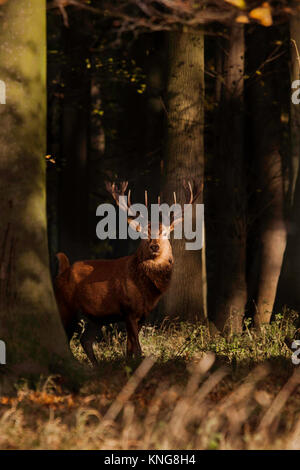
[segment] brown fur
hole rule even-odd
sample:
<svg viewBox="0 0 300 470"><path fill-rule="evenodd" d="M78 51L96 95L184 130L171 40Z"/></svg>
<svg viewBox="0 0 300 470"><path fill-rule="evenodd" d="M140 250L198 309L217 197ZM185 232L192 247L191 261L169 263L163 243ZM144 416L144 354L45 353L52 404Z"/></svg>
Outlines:
<svg viewBox="0 0 300 470"><path fill-rule="evenodd" d="M74 329L78 312L101 323L122 320L126 322L127 336L127 355L137 355L141 353L141 349L138 338L141 320L147 317L157 304L162 295L167 289L170 283L173 265L172 249L168 239L158 238L152 240L149 236L148 240L142 240L137 250L133 255L114 260L99 260L79 261L70 266L68 259L63 253L58 253L59 271L55 283L55 291L61 318L69 339L71 339ZM96 359L94 355L92 345L94 338L90 338L88 334L83 334L81 338L82 344L91 362L96 365ZM153 251L154 244L158 247L158 251Z"/></svg>

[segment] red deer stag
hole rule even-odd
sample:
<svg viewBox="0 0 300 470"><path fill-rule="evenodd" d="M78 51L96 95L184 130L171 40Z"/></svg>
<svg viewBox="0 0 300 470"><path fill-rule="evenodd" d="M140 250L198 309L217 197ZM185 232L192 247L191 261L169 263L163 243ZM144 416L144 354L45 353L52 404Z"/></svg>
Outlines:
<svg viewBox="0 0 300 470"><path fill-rule="evenodd" d="M58 253L59 271L55 281L55 293L62 321L69 340L71 339L78 321L78 313L83 314L94 326L117 321L125 321L127 333L127 356L140 355L141 349L138 336L142 321L147 317L157 304L162 295L167 289L170 283L174 260L169 239L164 236L165 231L170 232L174 229L175 224L183 219L183 214L178 217L174 217L169 227L165 227L160 223L159 232L155 238L151 238L150 224L148 224L148 239L142 239L136 252L132 255L113 260L99 260L77 261L71 267L67 256L63 253ZM133 218L129 216L130 212L130 190L126 206L119 201L120 196L124 196L128 183L124 182L118 187L110 182L105 185L113 197L120 209L126 210L129 224L133 223ZM88 327L82 334L80 340L84 350L93 365L98 365L93 350L94 335ZM193 196L192 186L189 182L186 187L189 191L189 205L195 201L200 192ZM147 192L145 192L145 202L147 207ZM141 228L138 224L136 231ZM174 198L176 203L176 196L174 192Z"/></svg>

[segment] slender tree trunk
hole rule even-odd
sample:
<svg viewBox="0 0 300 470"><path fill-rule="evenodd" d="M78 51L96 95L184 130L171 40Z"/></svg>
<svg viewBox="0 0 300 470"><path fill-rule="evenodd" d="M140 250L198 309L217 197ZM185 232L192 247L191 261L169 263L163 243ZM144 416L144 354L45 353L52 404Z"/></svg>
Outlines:
<svg viewBox="0 0 300 470"><path fill-rule="evenodd" d="M164 121L166 117L166 110L163 98L163 92L165 85L166 64L165 63L165 47L166 35L163 31L151 35L152 40L149 45L152 49L152 53L147 56L145 67L145 71L147 78L146 130L145 141L145 151L149 164L148 173L145 179L150 192L150 200L155 201L157 196L160 192L163 163L162 155L163 151L164 133Z"/></svg>
<svg viewBox="0 0 300 470"><path fill-rule="evenodd" d="M278 150L274 149L267 152L262 155L261 168L261 174L269 179L268 188L268 198L270 204L261 227L261 260L259 278L257 304L257 312L255 316L255 324L258 325L270 322L276 295L278 282L281 270L286 243L286 229L283 211L283 197L282 172L281 157Z"/></svg>
<svg viewBox="0 0 300 470"><path fill-rule="evenodd" d="M86 13L73 12L69 15L70 27L63 30L64 49L66 60L63 72L64 90L62 129L62 154L65 164L61 173L59 209L60 229L60 250L66 253L72 261L89 257L89 247L88 212L89 200L88 161L89 133L90 101L90 86L89 71L87 67L88 52L87 25Z"/></svg>
<svg viewBox="0 0 300 470"><path fill-rule="evenodd" d="M289 205L290 219L288 226L289 230L281 277L278 288L278 307L281 308L284 304L300 311L300 292L299 288L300 270L300 226L299 222L300 204L300 183L299 174L300 152L300 104L295 104L290 100L290 127L291 151ZM290 77L291 85L296 80L300 80L300 66L295 45L300 51L300 14L291 17L290 24L290 38L296 42L291 44L291 54ZM296 90L291 87L291 96Z"/></svg>
<svg viewBox="0 0 300 470"><path fill-rule="evenodd" d="M219 201L221 214L218 238L218 278L215 322L218 329L227 333L241 332L243 319L247 297L246 277L246 205L244 155L244 115L243 111L244 73L244 30L242 25L232 25L230 32L229 50L224 65L224 84L220 107L219 125L220 143L218 154L220 171L220 186Z"/></svg>
<svg viewBox="0 0 300 470"><path fill-rule="evenodd" d="M59 223L58 210L59 204L58 200L59 194L59 172L57 167L59 164L61 156L61 134L60 130L61 126L61 100L59 96L60 86L57 85L61 83L61 67L59 63L48 64L47 91L48 91L47 134L47 152L56 160L56 164L48 160L46 175L47 212L48 230L48 238L50 261L51 274L54 279L57 273L57 260L55 255L59 250L58 244L59 240ZM55 14L56 27L55 32L58 33L60 29L57 24L57 18ZM54 87L52 82L56 83Z"/></svg>
<svg viewBox="0 0 300 470"><path fill-rule="evenodd" d="M272 314L286 243L286 227L284 217L284 198L283 177L281 157L279 152L280 140L280 110L278 94L280 85L277 78L278 74L278 62L265 63L262 73L251 85L250 98L252 109L252 134L254 146L253 151L253 160L256 164L259 185L262 192L259 202L259 209L263 211L260 220L260 266L258 276L258 282L255 323L257 325L269 322ZM249 55L252 70L257 70L268 57L275 31L261 27L257 27L250 45Z"/></svg>
<svg viewBox="0 0 300 470"><path fill-rule="evenodd" d="M101 112L103 107L102 98L102 93L100 79L97 75L92 78L91 85L91 105L90 128L90 153L88 169L89 169L88 175L90 195L89 206L89 217L94 220L96 212L97 206L102 202L99 189L105 188L105 181L103 165L103 159L105 148L105 134L103 126ZM89 235L91 242L91 252L92 256L99 253L100 244L95 232L95 224L89 227Z"/></svg>
<svg viewBox="0 0 300 470"><path fill-rule="evenodd" d="M1 8L0 49L0 78L5 82L7 91L6 104L0 106L1 119L0 136L0 175L1 179L0 198L1 225L0 232L0 338L5 341L7 349L7 371L17 375L30 373L54 371L69 360L70 356L64 332L59 318L50 278L47 239L45 179L46 123L46 2L42 0L11 0Z"/></svg>
<svg viewBox="0 0 300 470"><path fill-rule="evenodd" d="M203 182L204 170L203 128L204 122L204 36L202 32L193 33L173 32L168 34L168 63L169 67L167 89L167 129L164 166L165 184L163 193L165 201L172 202L172 193L176 190L178 202L183 202L185 197L182 185L183 180L194 180ZM203 318L203 302L201 256L201 251L185 251L185 240L173 240L172 244L175 261L174 271L170 288L164 298L164 313L168 316L188 320Z"/></svg>
<svg viewBox="0 0 300 470"><path fill-rule="evenodd" d="M101 88L100 81L98 77L94 77L91 82L91 126L91 130L90 134L91 140L91 147L92 161L99 161L104 154L105 146L105 135L101 119L99 116L99 111L102 107Z"/></svg>
<svg viewBox="0 0 300 470"><path fill-rule="evenodd" d="M300 108L299 104L293 104L292 101L290 107L291 119L291 192L291 204L293 203L296 183L299 171L300 153ZM300 49L300 14L291 17L290 24L290 38L296 42L291 44L291 68L290 72L291 84L296 80L300 80L300 64L296 48Z"/></svg>

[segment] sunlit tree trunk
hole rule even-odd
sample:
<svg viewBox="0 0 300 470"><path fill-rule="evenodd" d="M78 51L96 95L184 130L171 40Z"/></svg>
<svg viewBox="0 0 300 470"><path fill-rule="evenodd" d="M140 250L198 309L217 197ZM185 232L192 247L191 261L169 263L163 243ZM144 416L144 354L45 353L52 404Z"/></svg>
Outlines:
<svg viewBox="0 0 300 470"><path fill-rule="evenodd" d="M0 135L0 176L1 180L0 195L0 211L1 215L0 238L0 338L5 341L7 349L7 372L17 375L41 372L57 371L69 361L69 353L64 332L59 318L50 278L47 239L45 179L46 125L46 6L44 0L10 0L1 8L0 49L0 78L5 82L7 93L5 105L0 105L1 120Z"/></svg>
<svg viewBox="0 0 300 470"><path fill-rule="evenodd" d="M163 192L164 198L171 204L173 190L177 193L178 202L183 203L185 196L182 185L183 179L203 182L204 166L203 132L204 118L204 37L202 32L189 33L185 32L173 32L168 34L168 66L167 99L166 105L167 119L164 166L165 183ZM175 261L174 271L171 286L164 298L164 314L173 318L177 317L183 320L192 320L203 317L202 267L201 256L201 251L189 251L185 249L185 240L174 240L172 244ZM201 203L201 198L196 202Z"/></svg>
<svg viewBox="0 0 300 470"><path fill-rule="evenodd" d="M244 122L243 103L244 81L244 30L242 25L233 25L230 30L230 37L227 54L224 65L224 83L219 112L219 141L218 156L220 172L219 197L219 214L218 246L217 273L215 323L218 329L229 334L241 331L247 296L246 277L246 205L244 156Z"/></svg>
<svg viewBox="0 0 300 470"><path fill-rule="evenodd" d="M263 64L262 73L257 75L251 87L249 96L252 108L253 123L252 128L253 150L253 160L256 164L259 188L261 192L257 209L261 214L259 221L259 240L260 262L258 276L255 324L258 325L269 322L272 314L286 243L286 228L284 216L284 197L283 176L281 156L279 152L280 144L280 102L278 93L280 89L280 83L278 79L278 62L265 63L270 51L270 45L275 34L272 30L261 27L257 27L251 43L249 53L251 68L255 71Z"/></svg>
<svg viewBox="0 0 300 470"><path fill-rule="evenodd" d="M268 201L270 201L270 205L261 224L261 261L259 275L257 306L257 312L255 316L255 324L258 325L269 322L271 318L277 290L277 286L281 270L284 252L286 244L286 229L283 211L283 194L281 157L277 149L274 148L262 155L262 160L261 175L265 175L269 179L268 184Z"/></svg>

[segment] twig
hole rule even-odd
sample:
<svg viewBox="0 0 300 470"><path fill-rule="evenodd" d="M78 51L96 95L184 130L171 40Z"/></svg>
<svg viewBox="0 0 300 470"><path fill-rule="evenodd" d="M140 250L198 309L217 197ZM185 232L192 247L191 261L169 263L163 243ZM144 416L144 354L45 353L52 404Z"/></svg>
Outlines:
<svg viewBox="0 0 300 470"><path fill-rule="evenodd" d="M297 368L291 377L286 384L285 384L276 397L270 407L266 412L261 421L258 428L257 432L264 432L268 429L271 429L272 424L272 432L275 432L277 426L274 426L274 420L279 414L289 397L293 392L300 382L300 369Z"/></svg>
<svg viewBox="0 0 300 470"><path fill-rule="evenodd" d="M295 48L297 59L299 67L299 72L300 70L300 57L299 52L296 41L293 39L291 39L291 41Z"/></svg>
<svg viewBox="0 0 300 470"><path fill-rule="evenodd" d="M155 362L155 357L146 357L140 365L124 387L119 394L110 407L103 418L103 423L108 422L112 422L117 416L125 404L132 395L141 381L153 366Z"/></svg>

